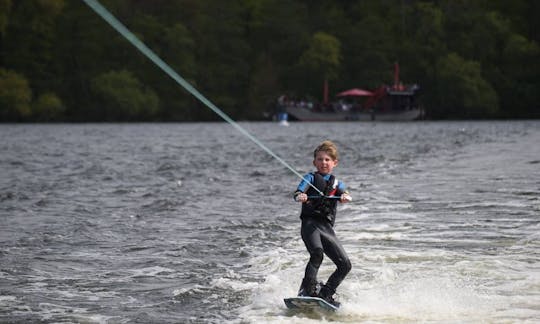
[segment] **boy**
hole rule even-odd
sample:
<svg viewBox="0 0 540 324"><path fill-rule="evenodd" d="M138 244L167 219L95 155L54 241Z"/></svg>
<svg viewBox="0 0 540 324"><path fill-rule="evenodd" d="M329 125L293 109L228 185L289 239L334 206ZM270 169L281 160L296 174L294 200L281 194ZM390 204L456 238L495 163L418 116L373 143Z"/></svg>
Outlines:
<svg viewBox="0 0 540 324"><path fill-rule="evenodd" d="M315 149L313 163L317 171L307 174L300 183L294 195L295 201L302 203L301 220L301 236L310 255L310 258L305 270L305 275L299 291L299 296L306 296L319 297L334 305L340 306L333 298L336 289L351 269L351 263L346 253L337 238L333 229L335 220L338 200L343 203L352 200L349 194L345 189L345 185L331 174L333 170L338 164L338 153L335 144L330 141L324 141ZM338 267L325 284L321 286L320 291L317 293L317 274L325 253ZM310 183L326 196L336 196L340 199L319 198L322 195L307 183ZM316 196L317 198L307 198Z"/></svg>

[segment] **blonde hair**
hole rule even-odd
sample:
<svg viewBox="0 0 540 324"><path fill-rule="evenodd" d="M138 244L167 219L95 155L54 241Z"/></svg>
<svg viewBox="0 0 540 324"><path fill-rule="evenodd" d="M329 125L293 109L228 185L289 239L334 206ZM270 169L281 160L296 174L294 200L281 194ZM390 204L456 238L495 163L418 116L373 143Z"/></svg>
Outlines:
<svg viewBox="0 0 540 324"><path fill-rule="evenodd" d="M338 151L336 146L333 142L329 140L324 140L314 151L314 158L316 158L318 152L324 152L330 156L333 160L338 160L339 156Z"/></svg>

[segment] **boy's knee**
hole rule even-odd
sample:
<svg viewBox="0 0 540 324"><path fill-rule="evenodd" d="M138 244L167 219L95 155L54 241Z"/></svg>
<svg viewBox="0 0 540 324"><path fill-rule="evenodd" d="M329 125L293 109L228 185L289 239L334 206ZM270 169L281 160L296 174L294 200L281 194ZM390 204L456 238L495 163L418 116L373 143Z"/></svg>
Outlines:
<svg viewBox="0 0 540 324"><path fill-rule="evenodd" d="M314 267L318 268L321 264L323 260L323 250L319 248L316 249L310 252L310 262Z"/></svg>

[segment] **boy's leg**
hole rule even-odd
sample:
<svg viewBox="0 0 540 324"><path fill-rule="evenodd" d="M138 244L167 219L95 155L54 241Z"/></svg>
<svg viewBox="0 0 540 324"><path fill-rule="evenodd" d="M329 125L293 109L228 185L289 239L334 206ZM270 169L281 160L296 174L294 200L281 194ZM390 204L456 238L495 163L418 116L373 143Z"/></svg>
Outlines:
<svg viewBox="0 0 540 324"><path fill-rule="evenodd" d="M308 219L302 221L301 236L310 255L310 258L305 270L305 275L300 290L299 295L310 296L317 296L316 288L317 282L317 274L323 259L323 246L321 241L320 232L314 221Z"/></svg>
<svg viewBox="0 0 540 324"><path fill-rule="evenodd" d="M324 247L324 251L327 256L336 264L337 268L332 274L329 278L325 286L327 289L326 293L331 293L332 295L343 280L350 271L352 267L351 263L346 253L341 244L338 240L332 228L327 229L322 235L322 243Z"/></svg>
<svg viewBox="0 0 540 324"><path fill-rule="evenodd" d="M339 307L340 303L334 300L333 297L337 288L351 269L351 264L349 259L343 248L337 239L332 229L328 233L324 233L322 241L323 243L325 254L336 264L337 268L328 279L325 285L322 286L318 295L319 297L336 306Z"/></svg>
<svg viewBox="0 0 540 324"><path fill-rule="evenodd" d="M303 296L316 297L318 296L317 291L317 284L315 280L312 280L308 278L304 278L302 282L298 292L298 296Z"/></svg>

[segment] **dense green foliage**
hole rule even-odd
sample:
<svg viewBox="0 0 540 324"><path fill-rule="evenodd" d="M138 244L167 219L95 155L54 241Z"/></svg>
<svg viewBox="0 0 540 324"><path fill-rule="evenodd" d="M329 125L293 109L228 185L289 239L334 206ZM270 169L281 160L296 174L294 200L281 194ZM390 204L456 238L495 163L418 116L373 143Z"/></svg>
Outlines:
<svg viewBox="0 0 540 324"><path fill-rule="evenodd" d="M236 119L261 119L273 100L284 93L321 99L324 80L329 82L331 96L340 91L355 87L371 89L393 81L393 63L400 62L402 82L419 84L422 90L421 101L429 118L540 118L540 2L527 0L442 0L438 1L392 0L229 0L101 0L109 10L167 63L215 104ZM122 121L145 120L177 121L212 120L217 118L127 42L80 0L0 0L0 121Z"/></svg>

